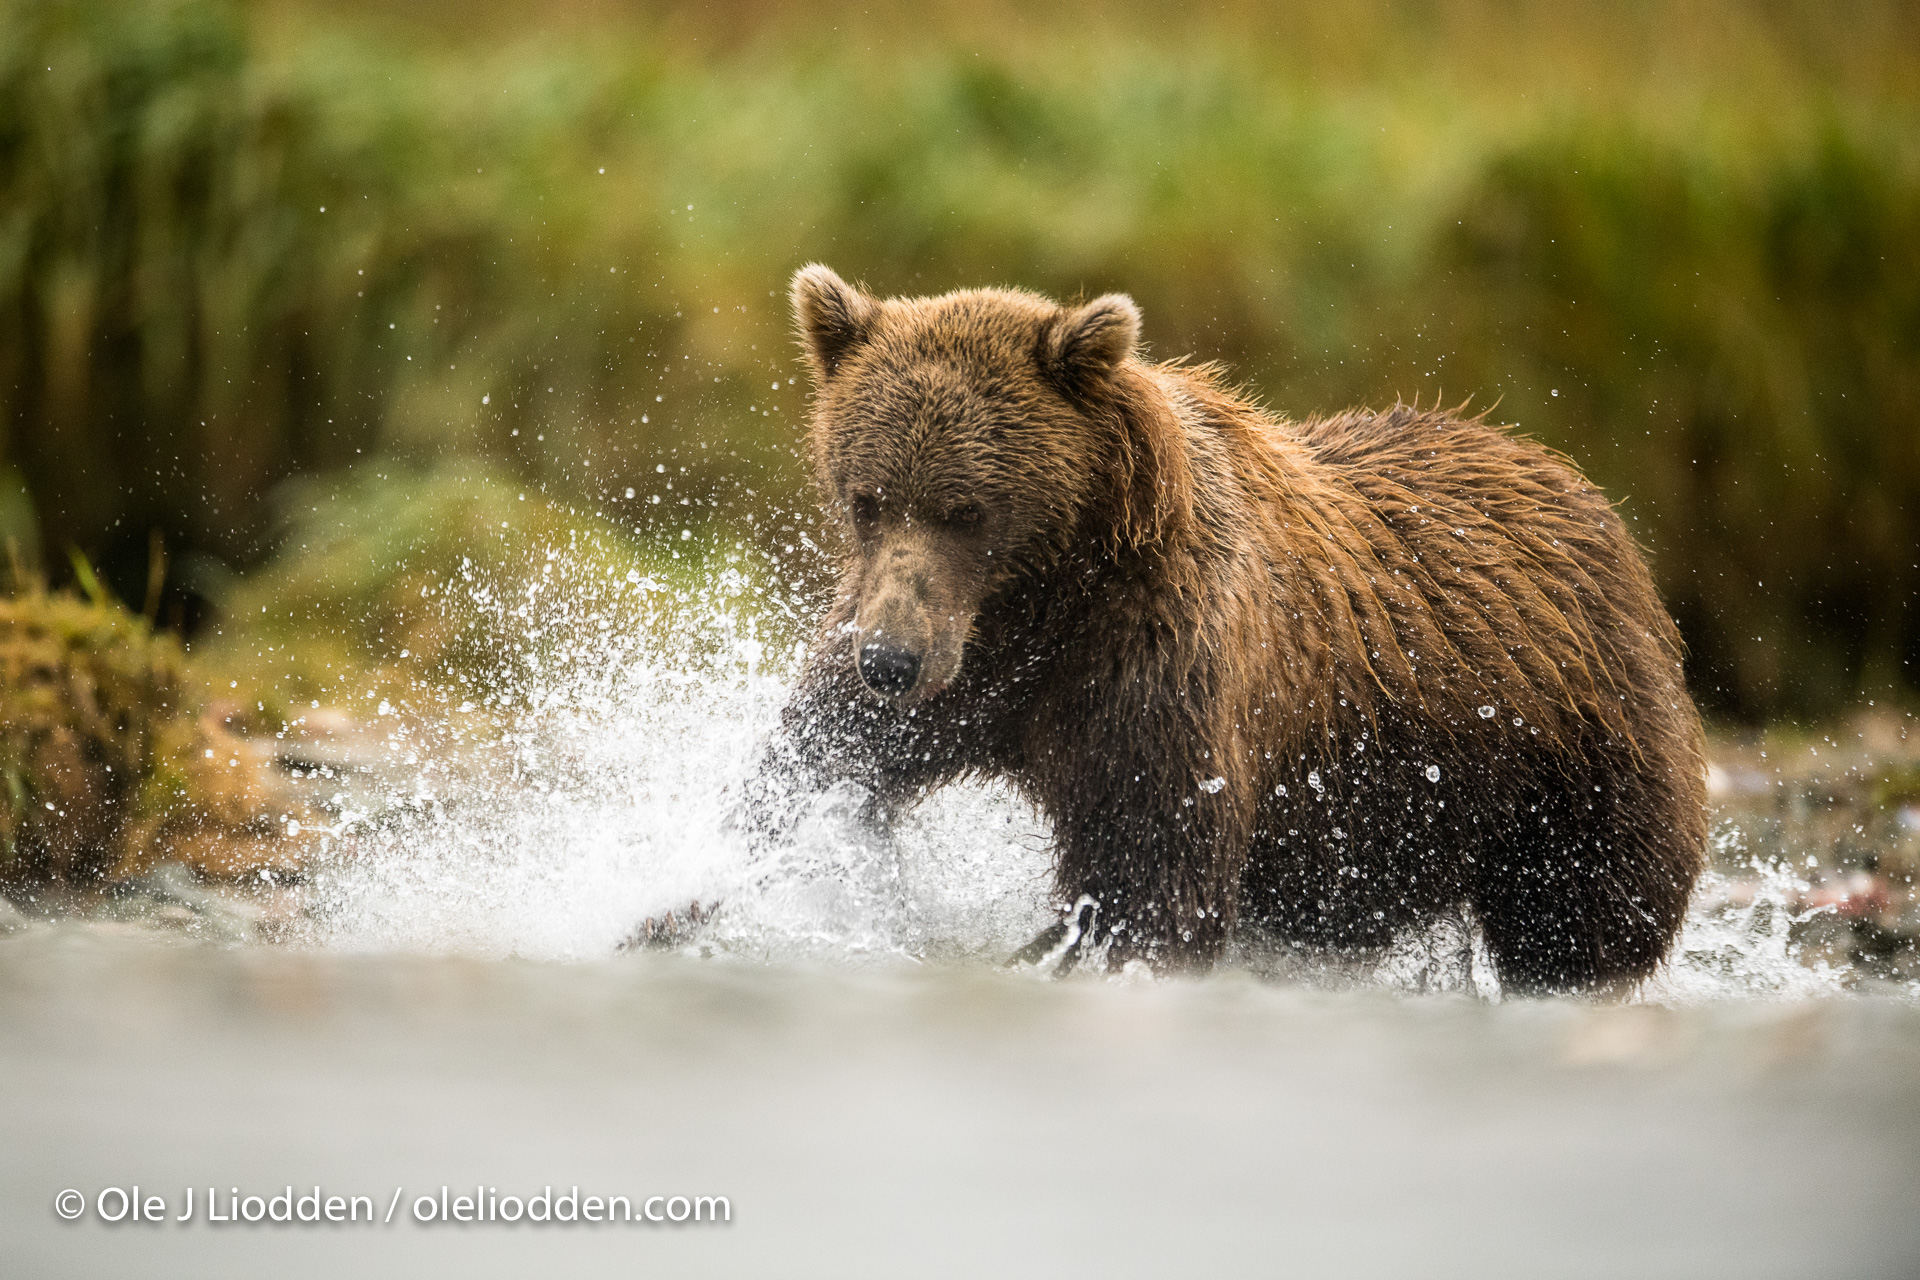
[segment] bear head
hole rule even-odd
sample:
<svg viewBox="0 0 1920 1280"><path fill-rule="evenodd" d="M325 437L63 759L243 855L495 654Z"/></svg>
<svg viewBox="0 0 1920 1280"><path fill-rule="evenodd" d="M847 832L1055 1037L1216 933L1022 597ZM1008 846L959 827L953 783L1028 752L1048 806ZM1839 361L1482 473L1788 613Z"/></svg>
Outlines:
<svg viewBox="0 0 1920 1280"><path fill-rule="evenodd" d="M974 290L921 299L877 299L816 264L795 274L791 301L815 387L810 443L814 475L828 510L844 523L848 550L841 581L852 611L845 628L861 680L877 696L906 706L935 695L955 679L981 610L1015 579L1044 573L1077 552L1141 547L1162 538L1177 515L1186 463L1164 397L1135 355L1141 320L1130 298L1111 294L1071 308L1019 290Z"/></svg>

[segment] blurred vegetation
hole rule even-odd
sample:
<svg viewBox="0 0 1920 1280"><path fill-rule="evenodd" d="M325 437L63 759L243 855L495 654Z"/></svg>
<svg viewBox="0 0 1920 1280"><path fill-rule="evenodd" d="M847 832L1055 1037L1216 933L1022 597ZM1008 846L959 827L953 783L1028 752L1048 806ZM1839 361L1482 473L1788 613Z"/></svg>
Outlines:
<svg viewBox="0 0 1920 1280"><path fill-rule="evenodd" d="M223 616L193 643L194 664L220 673L274 718L291 723L305 707L339 707L364 715L379 701L444 718L448 711L510 710L541 694L543 673L588 674L660 636L687 646L729 612L767 646L789 646L804 629L759 598L773 568L726 520L693 515L691 504L657 536L641 537L469 459L425 468L365 466L336 476L303 478L277 494L276 551L260 570L235 583L219 597ZM687 475L676 469L671 478L655 472L656 489L670 498Z"/></svg>
<svg viewBox="0 0 1920 1280"><path fill-rule="evenodd" d="M219 877L298 868L307 850L300 841L280 838L289 817L314 826L314 810L288 790L267 749L236 732L255 727L234 705L217 703L189 671L179 640L107 596L83 560L75 564L88 594L50 593L28 580L0 603L0 889L28 893L51 884L89 890L114 885L173 861Z"/></svg>
<svg viewBox="0 0 1920 1280"><path fill-rule="evenodd" d="M709 518L773 545L794 542L808 502L793 451L804 399L784 316L787 274L813 258L889 293L1003 282L1065 295L1125 289L1141 301L1156 352L1224 358L1276 407L1295 415L1402 397L1467 397L1573 455L1624 502L1692 646L1697 690L1713 708L1745 718L1821 712L1858 697L1911 696L1920 665L1920 16L1902 3L1426 3L1398 0L1184 9L939 3L877 13L841 4L462 6L167 0L0 0L0 523L48 551L79 545L124 596L137 596L155 527L176 551L174 585L246 616L227 574L281 550L270 594L305 575L360 580L329 560L297 568L270 496L286 480L373 459L414 470L464 456L634 527L657 524L660 464Z"/></svg>
<svg viewBox="0 0 1920 1280"><path fill-rule="evenodd" d="M671 533L643 538L469 459L422 469L376 464L282 485L276 493L275 552L259 569L220 588L219 613L189 644L153 623L166 571L162 541L151 542L146 611L136 614L112 596L82 555L72 557L75 588L50 592L11 543L0 595L0 896L97 891L202 906L169 867L257 889L296 881L360 804L384 811L404 801L382 791L390 767L430 740L437 764L457 769L512 727L514 714L541 703L554 679L575 699L595 677L615 681L633 663L668 657L675 673L708 661L740 676L747 666L781 662L808 626L776 591L769 557L725 520L682 510ZM665 495L687 472L654 473Z"/></svg>

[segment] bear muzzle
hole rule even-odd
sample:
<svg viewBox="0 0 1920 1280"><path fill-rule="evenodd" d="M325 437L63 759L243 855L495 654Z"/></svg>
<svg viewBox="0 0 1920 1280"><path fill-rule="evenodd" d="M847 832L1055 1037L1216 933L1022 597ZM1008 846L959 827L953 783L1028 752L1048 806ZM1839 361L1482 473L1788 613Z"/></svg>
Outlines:
<svg viewBox="0 0 1920 1280"><path fill-rule="evenodd" d="M853 661L860 680L873 694L902 706L939 694L959 673L964 645L979 603L977 585L964 571L957 570L955 549L922 525L894 527L876 546L857 587L855 615L849 628Z"/></svg>
<svg viewBox="0 0 1920 1280"><path fill-rule="evenodd" d="M940 693L959 672L968 613L960 616L929 609L895 595L849 628L855 669L867 690L882 698L905 706Z"/></svg>
<svg viewBox="0 0 1920 1280"><path fill-rule="evenodd" d="M908 693L918 682L922 663L919 655L905 649L876 639L861 644L857 658L859 675L869 689L885 697L896 698Z"/></svg>
<svg viewBox="0 0 1920 1280"><path fill-rule="evenodd" d="M863 685L876 696L901 705L912 704L941 692L958 674L961 644L958 635L949 638L928 634L927 627L856 627L852 628L853 663Z"/></svg>

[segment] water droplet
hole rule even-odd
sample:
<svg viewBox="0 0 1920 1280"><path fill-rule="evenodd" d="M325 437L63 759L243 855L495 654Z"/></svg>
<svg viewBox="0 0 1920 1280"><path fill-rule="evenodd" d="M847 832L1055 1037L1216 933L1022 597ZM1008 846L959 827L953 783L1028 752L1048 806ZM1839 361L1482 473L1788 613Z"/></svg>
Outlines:
<svg viewBox="0 0 1920 1280"><path fill-rule="evenodd" d="M1429 764L1424 771L1428 781L1432 783L1437 783L1441 777L1441 768L1436 764Z"/></svg>
<svg viewBox="0 0 1920 1280"><path fill-rule="evenodd" d="M1490 705L1483 705L1477 710L1480 717L1484 719L1492 719L1496 714L1496 708Z"/></svg>
<svg viewBox="0 0 1920 1280"><path fill-rule="evenodd" d="M1217 794L1225 788L1226 780L1222 775L1201 782L1201 789L1208 794Z"/></svg>

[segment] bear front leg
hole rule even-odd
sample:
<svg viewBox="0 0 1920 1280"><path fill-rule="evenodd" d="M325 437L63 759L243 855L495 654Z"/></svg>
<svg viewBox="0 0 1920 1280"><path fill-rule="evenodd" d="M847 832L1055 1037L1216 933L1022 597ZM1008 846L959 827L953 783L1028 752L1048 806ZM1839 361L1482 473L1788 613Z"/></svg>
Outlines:
<svg viewBox="0 0 1920 1280"><path fill-rule="evenodd" d="M1251 799L1247 784L1209 770L1211 753L1205 754L1200 767L1090 754L1101 765L1060 791L1051 809L1056 841L1056 892L1071 914L1062 927L1081 931L1071 955L1077 959L1103 952L1110 972L1138 958L1161 974L1204 971L1217 961L1237 917L1239 881L1249 850Z"/></svg>
<svg viewBox="0 0 1920 1280"><path fill-rule="evenodd" d="M868 794L867 820L882 826L884 811L897 785L885 763L906 754L895 718L860 687L848 664L815 658L801 678L773 733L763 742L734 812L734 823L758 839L784 836L801 817L813 799L839 783L853 783Z"/></svg>
<svg viewBox="0 0 1920 1280"><path fill-rule="evenodd" d="M775 729L764 744L734 812L734 824L760 839L789 832L813 798L839 783L852 783L868 794L862 821L883 831L893 810L955 771L954 750L961 738L936 711L905 712L880 700L861 684L848 647L830 615Z"/></svg>

